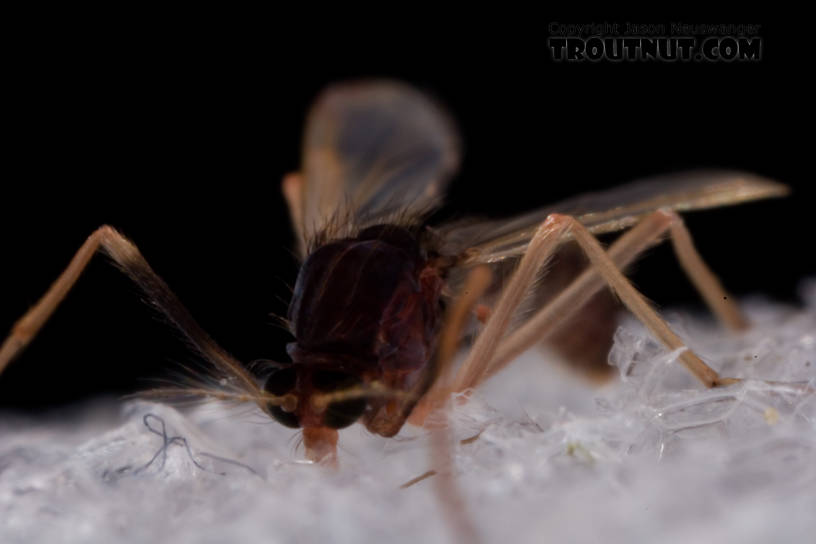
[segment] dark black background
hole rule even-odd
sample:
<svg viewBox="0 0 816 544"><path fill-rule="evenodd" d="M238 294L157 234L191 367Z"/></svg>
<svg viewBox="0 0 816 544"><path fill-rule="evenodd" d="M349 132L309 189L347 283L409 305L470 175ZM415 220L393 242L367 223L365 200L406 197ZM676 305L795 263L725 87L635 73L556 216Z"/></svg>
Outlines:
<svg viewBox="0 0 816 544"><path fill-rule="evenodd" d="M126 16L58 31L33 25L12 44L4 78L5 141L1 224L0 330L5 331L45 290L91 231L106 222L128 234L206 329L239 359L283 358L288 335L274 327L270 313L285 314L288 291L296 276L288 218L279 190L280 176L298 167L302 120L313 96L331 81L368 76L398 77L429 91L450 109L460 125L466 147L462 171L453 183L445 213L501 215L521 211L584 191L611 187L640 176L693 167L727 167L756 172L792 185L792 198L688 215L686 220L704 256L735 294L763 293L793 302L798 280L816 272L808 247L812 244L812 54L804 37L789 24L739 17L696 18L689 22L761 23L765 57L759 63L554 64L546 47L547 21L628 20L624 18L515 16L474 23L466 18L397 30L393 22L315 27L274 15L239 17L211 13L208 17L156 15L134 21ZM0 404L30 408L73 401L90 395L136 391L174 362L191 359L175 332L155 318L128 280L101 258L97 258L34 343L0 377ZM632 278L661 307L699 303L666 247L641 262ZM640 17L640 22L665 22L670 19Z"/></svg>

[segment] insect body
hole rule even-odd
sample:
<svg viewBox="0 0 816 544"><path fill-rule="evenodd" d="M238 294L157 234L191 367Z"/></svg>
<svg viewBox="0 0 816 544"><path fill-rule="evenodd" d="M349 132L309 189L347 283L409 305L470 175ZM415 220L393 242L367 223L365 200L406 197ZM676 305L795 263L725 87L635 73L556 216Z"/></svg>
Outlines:
<svg viewBox="0 0 816 544"><path fill-rule="evenodd" d="M426 218L441 202L447 184L459 163L459 139L446 113L422 93L399 83L375 81L334 86L321 96L307 119L301 172L285 177L283 186L303 261L288 314L294 341L287 347L291 360L255 375L220 347L201 328L129 240L109 226L102 226L87 239L66 269L37 304L19 320L0 349L0 371L29 343L63 298L97 250L105 252L147 295L151 303L176 326L211 369L187 387L158 391L153 394L184 394L255 403L281 424L302 429L307 456L313 460L334 459L339 429L360 420L371 431L386 437L396 434L407 420L421 424L425 415L450 393L474 388L512 361L515 356L546 339L557 341L558 325L592 314L595 322L606 317L597 300L606 284L669 350L686 347L620 272L638 255L668 234L684 269L723 324L737 330L748 324L696 251L677 212L784 195L787 187L757 176L736 172L694 172L640 181L605 192L585 195L505 221L467 221L430 226ZM589 267L545 294L547 282L538 281L549 258L573 250L588 256ZM687 348L678 358L705 386L730 384ZM466 357L454 374L450 363L465 330L481 329ZM591 345L597 327L582 326L569 330L570 346ZM609 249L602 248L593 235L626 230ZM499 267L512 270L506 281L497 281L491 271Z"/></svg>

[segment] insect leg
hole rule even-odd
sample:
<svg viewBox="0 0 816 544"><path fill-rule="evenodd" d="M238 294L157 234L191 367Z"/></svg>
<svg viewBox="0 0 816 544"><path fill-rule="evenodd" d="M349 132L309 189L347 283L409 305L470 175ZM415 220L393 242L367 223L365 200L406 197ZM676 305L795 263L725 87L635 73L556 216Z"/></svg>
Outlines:
<svg viewBox="0 0 816 544"><path fill-rule="evenodd" d="M522 350L529 347L531 337L539 341L543 332L542 325L551 327L561 315L560 310L567 312L594 293L593 286L600 276L611 287L622 301L660 342L672 350L686 347L680 339L648 304L646 300L621 273L616 262L625 263L654 242L654 232L661 232L670 227L674 220L673 214L660 211L649 216L612 246L609 256L594 237L578 222L569 216L555 215L556 221L567 224L576 241L589 258L592 268L583 274L560 295L500 347L488 373L495 372ZM705 385L709 387L731 383L731 379L723 379L688 348L680 356L681 362ZM585 294L581 289L586 289L591 293ZM530 336L535 332L539 333L534 337Z"/></svg>
<svg viewBox="0 0 816 544"><path fill-rule="evenodd" d="M539 227L530 242L526 251L495 306L485 327L474 343L466 359L460 367L452 383L452 391L460 391L472 387L482 381L501 339L510 323L512 317L545 261L554 253L562 236L572 225L558 216L553 215L547 218Z"/></svg>
<svg viewBox="0 0 816 544"><path fill-rule="evenodd" d="M413 409L408 421L415 425L423 425L429 413L446 401L451 391L447 386L452 364L459 347L460 339L467 319L478 301L488 288L492 279L492 275L488 266L478 266L469 271L464 285L458 295L447 309L436 353L436 380L431 388ZM434 470L425 474L439 476L434 480L436 494L458 542L479 542L475 524L467 512L465 502L451 472L447 470L438 471ZM431 466L444 466L452 458L451 445L451 435L446 415L442 410L430 432Z"/></svg>
<svg viewBox="0 0 816 544"><path fill-rule="evenodd" d="M446 401L448 396L451 392L448 387L452 364L459 347L460 341L467 319L473 308L489 286L492 279L492 275L488 266L477 266L470 271L461 292L447 309L436 352L436 374L434 382L430 389L419 401L413 409L408 420L411 424L422 425L430 412Z"/></svg>
<svg viewBox="0 0 816 544"><path fill-rule="evenodd" d="M692 238L681 217L672 211L662 212L672 216L672 222L670 230L671 241L676 255L685 272L702 296L709 307L723 324L732 330L743 330L749 327L749 321L742 313L736 303L729 297L718 279L705 263L693 244Z"/></svg>
<svg viewBox="0 0 816 544"><path fill-rule="evenodd" d="M293 228L296 235L300 257L305 257L306 252L305 243L305 238L303 230L303 187L304 183L303 176L296 172L285 175L282 184L282 192L287 203Z"/></svg>
<svg viewBox="0 0 816 544"><path fill-rule="evenodd" d="M566 321L592 298L605 284L604 280L593 267L590 267L564 289L561 293L539 310L521 326L510 334L501 342L489 367L485 379L500 371L522 353L557 331L561 323ZM624 268L658 239L670 228L672 217L663 212L656 212L649 215L620 237L608 250L608 255L618 268Z"/></svg>
<svg viewBox="0 0 816 544"><path fill-rule="evenodd" d="M0 372L33 339L76 282L95 253L100 249L114 260L118 267L142 289L152 304L170 320L200 354L220 370L235 378L245 390L254 392L259 390L254 378L241 364L224 350L202 329L161 278L155 273L134 244L113 228L106 225L99 228L88 237L74 256L67 267L38 302L15 323L10 334L0 347Z"/></svg>
<svg viewBox="0 0 816 544"><path fill-rule="evenodd" d="M680 258L685 260L684 269L710 306L726 325L733 329L741 320L731 317L742 318L739 310L733 302L727 299L727 295L694 248L689 234L678 215L671 211L659 210L645 217L634 227L621 236L608 250L607 255L618 269L624 269L640 254L655 243L668 231L671 235ZM501 370L519 355L557 330L560 322L567 319L604 286L604 280L595 268L591 267L570 284L566 289L502 342L497 350L486 377L491 376Z"/></svg>
<svg viewBox="0 0 816 544"><path fill-rule="evenodd" d="M585 227L573 218L556 214L556 218L569 224L575 238L586 254L592 265L602 276L627 307L650 331L658 340L671 350L687 348L682 341L659 316L646 300L625 277L607 255L598 241ZM729 379L722 380L716 372L702 361L693 351L687 349L680 354L679 359L695 377L709 388L734 381Z"/></svg>

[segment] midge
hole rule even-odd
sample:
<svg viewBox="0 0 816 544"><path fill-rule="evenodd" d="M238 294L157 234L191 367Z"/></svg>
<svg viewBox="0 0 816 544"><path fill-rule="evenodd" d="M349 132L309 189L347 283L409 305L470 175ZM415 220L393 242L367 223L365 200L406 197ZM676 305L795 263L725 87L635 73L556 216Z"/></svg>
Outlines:
<svg viewBox="0 0 816 544"><path fill-rule="evenodd" d="M162 390L156 394L185 394L254 403L281 424L301 429L308 459L335 460L338 430L360 420L371 432L387 437L396 434L407 421L422 425L428 413L452 394L474 388L532 346L547 339L574 360L604 359L612 331L606 284L669 350L684 344L620 272L634 258L668 234L682 266L709 306L728 328L741 329L748 323L699 256L677 211L721 206L787 194L785 186L756 176L734 172L693 172L646 180L601 193L588 194L505 221L464 221L430 227L425 218L440 205L448 182L459 164L459 141L451 120L432 100L412 88L395 82L373 81L333 86L320 96L307 118L301 172L285 176L283 187L303 260L287 317L294 340L287 347L291 360L251 371L216 344L196 322L140 254L135 245L110 226L102 226L89 237L51 288L15 325L0 349L0 371L31 341L99 249L110 257L147 295L152 304L174 324L212 369L188 387ZM720 376L689 349L679 359L707 388L734 382ZM451 362L462 338L476 336L464 361L454 370ZM624 234L605 251L593 235L625 230ZM583 269L572 257L582 252L590 263ZM555 255L550 275L542 277L545 263Z"/></svg>

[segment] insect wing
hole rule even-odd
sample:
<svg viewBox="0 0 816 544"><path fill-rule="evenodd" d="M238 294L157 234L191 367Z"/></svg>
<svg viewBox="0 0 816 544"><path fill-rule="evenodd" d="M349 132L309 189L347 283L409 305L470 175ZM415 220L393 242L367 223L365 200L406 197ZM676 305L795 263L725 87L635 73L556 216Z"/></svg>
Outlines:
<svg viewBox="0 0 816 544"><path fill-rule="evenodd" d="M415 89L398 83L381 81L345 84L331 87L320 96L308 116L304 139L301 232L308 248L319 236L340 237L351 234L353 230L376 223L399 223L420 217L437 207L441 201L446 185L459 165L459 139L452 123L446 113L429 98Z"/></svg>
<svg viewBox="0 0 816 544"><path fill-rule="evenodd" d="M787 195L787 186L756 175L730 171L693 171L644 179L606 191L584 194L556 204L532 211L510 220L451 224L437 229L445 241L441 252L450 255L463 255L462 264L493 263L522 255L539 225L552 213L571 215L583 224L595 235L622 230L631 226L644 216L659 209L684 211L736 204L748 201Z"/></svg>

